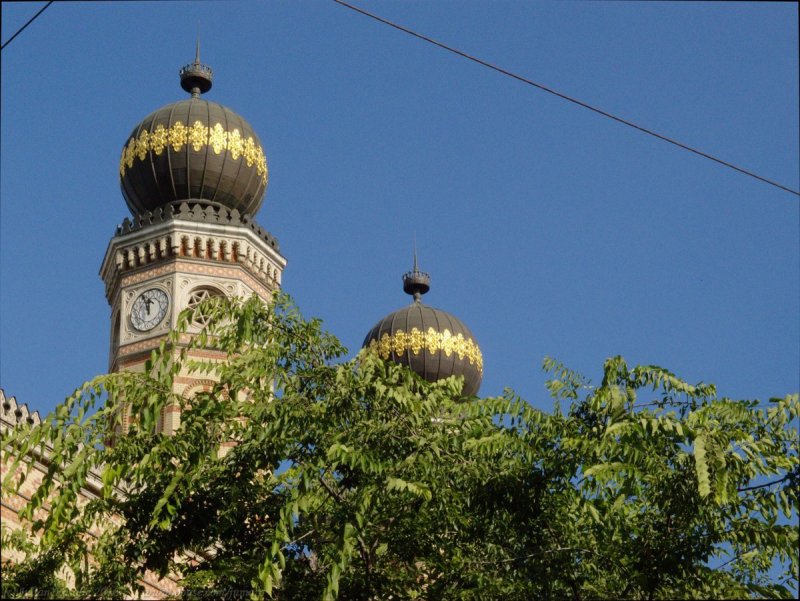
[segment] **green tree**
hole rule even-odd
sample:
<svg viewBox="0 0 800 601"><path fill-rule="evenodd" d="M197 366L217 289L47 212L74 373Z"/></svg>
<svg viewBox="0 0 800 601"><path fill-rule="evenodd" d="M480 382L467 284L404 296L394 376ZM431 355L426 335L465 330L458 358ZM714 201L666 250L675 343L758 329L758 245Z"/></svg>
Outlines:
<svg viewBox="0 0 800 601"><path fill-rule="evenodd" d="M798 504L798 397L771 400L768 404L717 398L713 385L690 385L663 369L649 366L630 368L618 357L606 361L602 383L596 387L554 360L544 360L555 408L549 413L535 409L509 391L497 398L460 398L457 378L429 384L408 370L363 351L353 361L340 360L346 350L315 321L305 321L284 296L267 309L257 299L209 301L198 307L212 322L191 344L225 350L229 359L215 363L193 360L174 343L193 315L186 313L172 339L153 354L147 373L107 374L87 383L38 426L20 428L3 437L4 460L13 462L3 489L19 485L12 475L33 449L48 449L52 459L47 477L22 514L30 520L47 498L52 506L46 519L32 522L41 542L25 546L27 558L3 574L3 596L29 596L43 582L52 583L67 566L76 577L71 594L82 598L134 596L144 570L181 576L186 599L223 595L283 599L612 599L793 597L797 588ZM182 368L216 374L219 384L187 402L172 393L172 381ZM182 425L174 436L153 434L160 410L171 404L182 405ZM91 470L102 475L102 498L78 508L77 494ZM110 428L119 422L123 403L137 419L113 447L105 446ZM103 532L97 539L85 535L93 527Z"/></svg>

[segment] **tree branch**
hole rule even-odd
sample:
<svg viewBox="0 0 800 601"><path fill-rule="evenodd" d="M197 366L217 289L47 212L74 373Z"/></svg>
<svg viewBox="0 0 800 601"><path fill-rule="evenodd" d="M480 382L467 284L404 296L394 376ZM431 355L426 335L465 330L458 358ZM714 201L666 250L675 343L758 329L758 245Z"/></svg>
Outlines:
<svg viewBox="0 0 800 601"><path fill-rule="evenodd" d="M553 553L565 551L575 551L592 554L591 550L578 547L559 547L552 549L548 549L522 556L514 557L502 560L488 560L472 562L473 565L502 564L525 560L547 553Z"/></svg>
<svg viewBox="0 0 800 601"><path fill-rule="evenodd" d="M341 495L334 490L324 479L323 475L321 473L318 477L319 482L320 482L332 498L339 503L343 502Z"/></svg>
<svg viewBox="0 0 800 601"><path fill-rule="evenodd" d="M300 541L314 533L315 533L316 529L312 529L310 530L299 537L291 541L284 545L281 549L282 551L285 550L291 545L297 544Z"/></svg>
<svg viewBox="0 0 800 601"><path fill-rule="evenodd" d="M785 476L777 480L763 484L746 487L741 488L737 489L737 492L744 492L752 490L755 490L772 486L778 484L787 480L790 478L790 473Z"/></svg>

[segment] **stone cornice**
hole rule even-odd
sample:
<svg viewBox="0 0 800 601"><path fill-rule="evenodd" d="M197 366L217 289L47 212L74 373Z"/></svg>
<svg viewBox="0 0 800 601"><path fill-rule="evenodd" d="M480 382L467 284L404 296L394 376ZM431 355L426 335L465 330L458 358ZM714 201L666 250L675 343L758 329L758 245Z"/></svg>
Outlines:
<svg viewBox="0 0 800 601"><path fill-rule="evenodd" d="M279 288L281 275L287 260L279 253L277 242L259 226L247 217L239 215L237 211L198 205L191 208L184 202L177 209L172 206L141 216L134 222L126 219L110 242L99 273L106 284L106 295L110 303L122 274L176 259L196 260L213 264L234 264L243 268L269 289Z"/></svg>

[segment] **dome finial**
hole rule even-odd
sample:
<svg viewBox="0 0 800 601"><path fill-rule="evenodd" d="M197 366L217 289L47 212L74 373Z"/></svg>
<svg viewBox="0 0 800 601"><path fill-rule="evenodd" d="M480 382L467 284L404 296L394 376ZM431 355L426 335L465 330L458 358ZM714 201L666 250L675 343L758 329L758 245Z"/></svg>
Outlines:
<svg viewBox="0 0 800 601"><path fill-rule="evenodd" d="M208 66L200 63L200 38L198 33L196 44L196 54L194 62L187 65L181 68L180 73L181 87L195 98L211 89L213 74L212 69Z"/></svg>
<svg viewBox="0 0 800 601"><path fill-rule="evenodd" d="M429 274L420 271L418 267L416 244L416 236L414 236L414 244L413 267L412 271L406 273L403 277L403 288L405 293L413 295L415 302L420 302L421 296L429 291L430 287L430 278Z"/></svg>

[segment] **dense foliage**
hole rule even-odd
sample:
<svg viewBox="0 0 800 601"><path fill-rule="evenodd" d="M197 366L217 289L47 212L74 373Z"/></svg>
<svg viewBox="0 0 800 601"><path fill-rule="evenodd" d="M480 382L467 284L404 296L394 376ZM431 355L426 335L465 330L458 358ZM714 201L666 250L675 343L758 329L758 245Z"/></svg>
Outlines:
<svg viewBox="0 0 800 601"><path fill-rule="evenodd" d="M149 374L119 373L100 377L82 387L39 426L22 428L3 437L4 459L23 463L33 449L47 449L53 459L46 479L23 513L30 520L44 502L51 506L46 519L33 522L42 542L34 545L4 533L3 546L20 548L28 558L3 572L3 595L29 596L70 569L75 577L71 595L87 598L134 595L143 570L182 575L185 599L230 596L285 599L608 599L794 597L798 566L798 396L763 403L716 398L713 385L690 385L660 367L628 367L620 357L607 360L601 384L595 387L554 360L545 361L554 408L551 413L539 411L509 392L498 398L459 398L460 383L454 379L431 384L402 367L363 352L353 361L340 361L345 349L315 321L306 322L283 296L269 309L256 301L220 300L197 307L213 323L191 343L226 350L230 359L220 364L193 360L177 344L179 332L152 357ZM186 401L173 393L173 378L182 370L217 374L219 385ZM182 405L182 426L174 436L153 434L161 409L170 404ZM103 497L78 508L76 496L91 471L101 475ZM111 424L118 423L125 406L136 417L128 433L106 446ZM13 468L3 482L4 490L18 485ZM97 539L83 534L93 528L103 532Z"/></svg>

